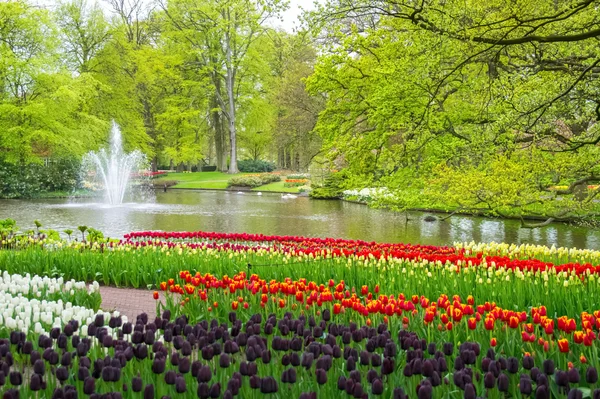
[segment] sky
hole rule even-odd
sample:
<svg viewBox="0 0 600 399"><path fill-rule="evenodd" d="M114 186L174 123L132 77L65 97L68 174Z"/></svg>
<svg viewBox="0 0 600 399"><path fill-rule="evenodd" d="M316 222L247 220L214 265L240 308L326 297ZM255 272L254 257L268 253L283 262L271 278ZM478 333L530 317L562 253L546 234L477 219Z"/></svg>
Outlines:
<svg viewBox="0 0 600 399"><path fill-rule="evenodd" d="M313 0L289 0L289 9L282 14L282 21L273 21L273 26L282 28L288 32L293 32L295 28L299 26L299 22L298 18L302 12L301 8L306 10L310 10L314 9ZM33 0L34 3L46 7L55 7L59 2L59 0ZM98 4L109 13L110 9L107 2L102 0L98 0ZM93 4L94 0L88 0L89 4Z"/></svg>

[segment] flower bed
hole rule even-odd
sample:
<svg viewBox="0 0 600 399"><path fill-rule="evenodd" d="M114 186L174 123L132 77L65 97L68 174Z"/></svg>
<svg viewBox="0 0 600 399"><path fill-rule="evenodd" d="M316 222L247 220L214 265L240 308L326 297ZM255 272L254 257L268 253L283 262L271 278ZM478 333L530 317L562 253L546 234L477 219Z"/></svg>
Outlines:
<svg viewBox="0 0 600 399"><path fill-rule="evenodd" d="M284 182L284 187L300 187L308 184L309 181L306 179L286 179Z"/></svg>
<svg viewBox="0 0 600 399"><path fill-rule="evenodd" d="M78 326L94 317L100 307L101 299L98 291L99 285L95 282L90 285L72 280L66 282L61 278L56 279L44 277L25 275L10 275L5 271L0 278L0 336L7 336L7 331L19 330L27 335L45 333L54 328L60 328L74 320ZM78 327L73 327L76 332Z"/></svg>
<svg viewBox="0 0 600 399"><path fill-rule="evenodd" d="M288 397L293 398L369 397L398 398L600 397L597 374L600 318L597 252L494 244L456 244L454 248L332 239L199 232L185 233L141 232L129 234L120 242L84 242L51 240L42 236L5 236L0 251L0 318L0 390L11 397L79 397L210 398ZM61 274L82 281L99 280L107 284L155 287L166 292L166 303L157 302L157 315L140 315L134 324L121 317L74 306L88 297L97 295L97 286L58 279L9 275L16 270L43 275Z"/></svg>
<svg viewBox="0 0 600 399"><path fill-rule="evenodd" d="M70 278L82 281L98 280L105 284L120 286L147 287L169 278L182 269L212 273L216 275L233 275L240 271L259 272L265 279L304 278L315 281L344 279L348 285L358 287L372 283L374 272L378 276L381 288L388 292L397 292L434 298L450 293L465 297L472 295L482 301L495 302L503 308L547 305L549 313L566 314L575 309L580 312L598 308L597 298L600 294L598 279L599 267L589 263L554 263L536 259L521 259L518 254L494 256L461 248L378 243L350 240L198 232L184 233L140 232L127 235L125 240L118 242L71 242L32 238L12 238L4 241L4 247L19 250L0 251L0 268L12 273L25 271L33 274L46 275L59 272ZM550 303L546 301L550 294L556 299Z"/></svg>

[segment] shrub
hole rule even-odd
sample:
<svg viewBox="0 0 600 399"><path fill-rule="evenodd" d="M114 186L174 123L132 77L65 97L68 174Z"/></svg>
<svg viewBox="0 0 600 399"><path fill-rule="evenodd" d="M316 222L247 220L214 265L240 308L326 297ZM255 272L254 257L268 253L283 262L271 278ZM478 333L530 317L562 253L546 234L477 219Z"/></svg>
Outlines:
<svg viewBox="0 0 600 399"><path fill-rule="evenodd" d="M202 172L213 172L217 170L217 167L215 165L211 166L205 165L206 166L202 166L201 169Z"/></svg>
<svg viewBox="0 0 600 399"><path fill-rule="evenodd" d="M348 177L348 173L344 171L333 173L325 179L324 185L321 187L313 188L310 194L311 197L317 199L337 199L343 197L344 185Z"/></svg>
<svg viewBox="0 0 600 399"><path fill-rule="evenodd" d="M235 176L229 180L228 185L229 187L233 186L240 187L250 187L252 188L279 181L282 180L280 176L276 174L265 173L261 174L245 175Z"/></svg>
<svg viewBox="0 0 600 399"><path fill-rule="evenodd" d="M240 172L249 173L256 173L273 172L276 168L275 164L266 161L258 160L240 160L238 163L238 168Z"/></svg>
<svg viewBox="0 0 600 399"><path fill-rule="evenodd" d="M78 180L80 167L80 162L74 159L59 159L49 163L47 166L42 164L34 164L18 165L0 162L0 197L7 198L32 198L44 193L54 191L71 191L75 189Z"/></svg>

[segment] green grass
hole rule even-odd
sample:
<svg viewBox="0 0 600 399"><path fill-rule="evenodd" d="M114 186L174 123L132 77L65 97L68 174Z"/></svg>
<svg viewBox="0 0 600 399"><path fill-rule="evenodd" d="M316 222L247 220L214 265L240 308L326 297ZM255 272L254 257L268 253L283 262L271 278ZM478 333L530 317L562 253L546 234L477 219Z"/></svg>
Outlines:
<svg viewBox="0 0 600 399"><path fill-rule="evenodd" d="M284 187L284 183L285 182L281 181L280 182L276 182L261 186L253 189L253 191L275 192L298 193L299 193L299 187Z"/></svg>
<svg viewBox="0 0 600 399"><path fill-rule="evenodd" d="M159 184L162 181L179 181L173 188L206 189L226 189L229 179L235 175L219 172L197 172L193 173L169 173L154 181Z"/></svg>
<svg viewBox="0 0 600 399"><path fill-rule="evenodd" d="M163 175L159 178L154 180L155 184L160 185L161 181L175 181L179 182L172 188L195 189L208 189L223 190L227 188L228 182L232 177L238 175L232 175L220 172L197 172L193 173L170 173ZM280 181L262 186L253 189L253 191L275 192L296 193L300 192L298 187L284 187L284 182Z"/></svg>

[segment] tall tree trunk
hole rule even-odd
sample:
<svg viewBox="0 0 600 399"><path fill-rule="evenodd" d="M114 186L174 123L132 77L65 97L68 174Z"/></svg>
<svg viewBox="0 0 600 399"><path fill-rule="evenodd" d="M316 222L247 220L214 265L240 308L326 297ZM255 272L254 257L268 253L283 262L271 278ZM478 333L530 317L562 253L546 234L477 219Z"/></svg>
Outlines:
<svg viewBox="0 0 600 399"><path fill-rule="evenodd" d="M225 36L227 73L226 78L226 87L228 99L228 118L230 145L230 159L228 173L233 174L238 173L237 160L236 123L235 94L234 95L235 71L232 62L232 57L231 38L228 31Z"/></svg>
<svg viewBox="0 0 600 399"><path fill-rule="evenodd" d="M227 171L227 147L224 138L223 124L220 111L216 109L220 109L218 100L217 99L218 94L216 94L211 100L211 117L214 130L214 137L216 157L216 162L217 170L223 172ZM217 88L218 91L221 88Z"/></svg>

